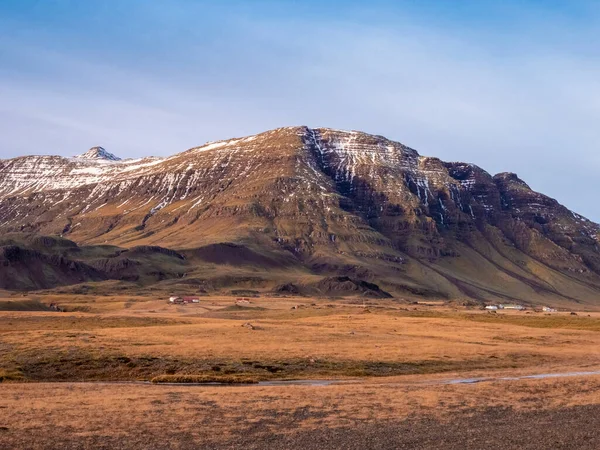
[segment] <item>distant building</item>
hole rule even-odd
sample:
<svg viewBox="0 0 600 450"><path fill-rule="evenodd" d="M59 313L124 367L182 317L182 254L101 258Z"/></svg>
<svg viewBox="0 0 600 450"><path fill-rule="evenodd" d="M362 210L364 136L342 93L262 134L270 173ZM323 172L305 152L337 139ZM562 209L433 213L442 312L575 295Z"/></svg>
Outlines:
<svg viewBox="0 0 600 450"><path fill-rule="evenodd" d="M542 309L542 311L547 312L555 312L558 311L554 308L548 307L549 306L544 306Z"/></svg>
<svg viewBox="0 0 600 450"><path fill-rule="evenodd" d="M499 305L500 307L500 309L515 310L524 310L525 308L524 306L516 304L505 304L503 305Z"/></svg>
<svg viewBox="0 0 600 450"><path fill-rule="evenodd" d="M489 305L485 306L485 309L488 310L498 310L499 308L499 306L495 305Z"/></svg>
<svg viewBox="0 0 600 450"><path fill-rule="evenodd" d="M169 303L174 304L183 304L196 303L200 303L200 299L197 297L187 297L171 296L169 299Z"/></svg>

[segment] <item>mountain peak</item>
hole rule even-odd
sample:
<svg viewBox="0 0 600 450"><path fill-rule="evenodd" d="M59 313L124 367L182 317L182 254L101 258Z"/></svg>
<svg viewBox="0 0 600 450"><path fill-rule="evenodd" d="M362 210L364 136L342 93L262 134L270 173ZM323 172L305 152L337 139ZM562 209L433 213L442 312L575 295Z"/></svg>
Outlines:
<svg viewBox="0 0 600 450"><path fill-rule="evenodd" d="M91 148L86 152L80 155L76 156L76 158L83 159L105 160L108 161L119 161L122 159L107 151L103 147L97 146Z"/></svg>

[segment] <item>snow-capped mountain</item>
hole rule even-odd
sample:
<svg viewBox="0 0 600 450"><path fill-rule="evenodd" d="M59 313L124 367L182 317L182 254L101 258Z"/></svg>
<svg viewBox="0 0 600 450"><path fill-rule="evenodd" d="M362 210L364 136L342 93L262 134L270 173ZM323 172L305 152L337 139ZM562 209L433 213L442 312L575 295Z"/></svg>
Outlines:
<svg viewBox="0 0 600 450"><path fill-rule="evenodd" d="M110 243L123 246L149 244L175 248L191 248L218 242L248 242L264 251L284 251L310 265L370 267L380 265L397 270L403 285L415 285L425 271L432 274L424 285L431 286L435 278L450 280L456 288L453 295L477 296L486 290L502 290L493 272L535 291L562 292L571 281L592 290L600 285L599 226L572 212L554 200L532 190L514 174L491 175L473 164L444 162L436 158L420 156L417 151L382 137L354 131L287 127L244 138L211 143L165 158L121 160L97 146L79 157L33 156L0 161L0 231L62 235L80 243ZM549 273L541 277L538 265Z"/></svg>
<svg viewBox="0 0 600 450"><path fill-rule="evenodd" d="M74 157L80 159L102 160L109 161L119 161L122 159L107 151L103 147L97 146L91 148L86 152L82 154Z"/></svg>

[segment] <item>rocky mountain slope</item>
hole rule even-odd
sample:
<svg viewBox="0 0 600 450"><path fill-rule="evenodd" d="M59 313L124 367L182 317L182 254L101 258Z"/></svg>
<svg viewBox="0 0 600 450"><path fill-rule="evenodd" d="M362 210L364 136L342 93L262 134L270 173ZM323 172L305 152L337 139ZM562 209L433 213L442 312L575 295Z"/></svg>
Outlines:
<svg viewBox="0 0 600 450"><path fill-rule="evenodd" d="M600 227L542 194L533 191L513 173L491 175L477 166L421 156L413 149L381 137L358 132L290 126L254 136L210 143L167 158L120 160L99 146L76 158L32 156L0 161L0 232L33 235L59 235L83 245L114 245L124 249L142 245L189 251L225 244L236 244L242 253L219 260L219 252L188 269L192 272L218 266L234 267L250 251L261 260L285 261L294 271L272 278L265 268L264 284L292 282L300 276L344 277L377 283L395 295L424 295L485 301L508 299L529 302L595 302L600 293ZM252 271L266 267L257 261Z"/></svg>

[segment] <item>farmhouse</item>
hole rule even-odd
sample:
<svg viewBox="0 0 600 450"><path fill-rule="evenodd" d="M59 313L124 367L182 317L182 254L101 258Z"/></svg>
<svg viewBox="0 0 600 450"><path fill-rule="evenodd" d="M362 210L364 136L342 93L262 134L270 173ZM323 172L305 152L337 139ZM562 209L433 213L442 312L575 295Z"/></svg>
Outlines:
<svg viewBox="0 0 600 450"><path fill-rule="evenodd" d="M502 309L511 310L523 310L527 309L523 306L518 304L499 304L497 305L489 305L485 306L486 311L487 310L504 310Z"/></svg>
<svg viewBox="0 0 600 450"><path fill-rule="evenodd" d="M500 309L513 310L524 310L525 308L524 306L517 304L506 304L502 305L499 305Z"/></svg>
<svg viewBox="0 0 600 450"><path fill-rule="evenodd" d="M169 303L174 304L183 304L196 303L200 303L200 299L197 297L187 297L171 296L169 299Z"/></svg>

